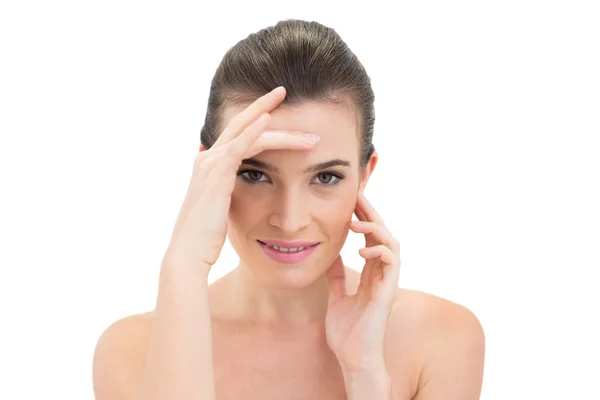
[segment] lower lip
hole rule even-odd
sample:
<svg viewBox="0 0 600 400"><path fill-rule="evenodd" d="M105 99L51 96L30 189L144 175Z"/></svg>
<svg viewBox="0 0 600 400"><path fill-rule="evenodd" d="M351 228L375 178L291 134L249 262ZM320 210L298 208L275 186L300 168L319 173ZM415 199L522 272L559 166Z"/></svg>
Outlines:
<svg viewBox="0 0 600 400"><path fill-rule="evenodd" d="M266 255L276 262L290 264L295 263L299 263L307 259L317 248L319 244L309 247L297 252L290 253L286 253L278 251L273 248L268 246L261 242L258 242L261 246Z"/></svg>

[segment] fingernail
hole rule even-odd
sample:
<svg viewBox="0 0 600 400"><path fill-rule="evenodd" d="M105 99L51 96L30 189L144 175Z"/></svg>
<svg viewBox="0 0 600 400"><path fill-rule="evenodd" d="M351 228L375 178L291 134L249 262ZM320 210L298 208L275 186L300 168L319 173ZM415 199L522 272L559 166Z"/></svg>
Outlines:
<svg viewBox="0 0 600 400"><path fill-rule="evenodd" d="M303 138L307 143L312 144L313 144L319 141L320 139L320 137L316 135L310 134L305 134L304 133Z"/></svg>

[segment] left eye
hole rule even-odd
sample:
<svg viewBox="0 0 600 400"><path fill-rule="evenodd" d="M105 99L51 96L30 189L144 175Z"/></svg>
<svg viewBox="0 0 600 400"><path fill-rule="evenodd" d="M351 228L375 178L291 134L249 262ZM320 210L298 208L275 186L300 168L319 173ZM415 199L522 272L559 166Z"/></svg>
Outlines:
<svg viewBox="0 0 600 400"><path fill-rule="evenodd" d="M322 184L329 185L335 183L337 179L338 181L340 178L331 173L323 172L325 173L321 173L317 174L315 178L321 178L318 180L320 180ZM333 183L332 182L333 179Z"/></svg>
<svg viewBox="0 0 600 400"><path fill-rule="evenodd" d="M251 182L259 182L261 177L264 176L265 176L262 172L254 170L248 170L250 171L246 171L241 175L246 175Z"/></svg>

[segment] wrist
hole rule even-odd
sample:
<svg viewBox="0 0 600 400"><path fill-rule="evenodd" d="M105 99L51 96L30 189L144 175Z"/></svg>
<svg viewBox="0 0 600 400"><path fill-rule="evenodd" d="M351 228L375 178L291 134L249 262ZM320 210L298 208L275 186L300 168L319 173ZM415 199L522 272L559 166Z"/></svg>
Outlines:
<svg viewBox="0 0 600 400"><path fill-rule="evenodd" d="M212 267L212 265L203 260L205 258L196 252L191 254L174 245L170 244L162 259L161 266L161 273L164 269L168 274L172 270L177 270L177 273L182 270L192 270L200 273L207 278Z"/></svg>
<svg viewBox="0 0 600 400"><path fill-rule="evenodd" d="M348 400L362 400L366 399L373 400L392 400L392 381L387 369L380 369L380 370L353 372L343 372L345 386Z"/></svg>
<svg viewBox="0 0 600 400"><path fill-rule="evenodd" d="M204 284L208 287L208 276L210 271L210 267L202 265L193 265L186 263L163 262L160 269L160 273L159 282L165 284L171 284L172 282L187 281L190 279L194 280L195 284Z"/></svg>

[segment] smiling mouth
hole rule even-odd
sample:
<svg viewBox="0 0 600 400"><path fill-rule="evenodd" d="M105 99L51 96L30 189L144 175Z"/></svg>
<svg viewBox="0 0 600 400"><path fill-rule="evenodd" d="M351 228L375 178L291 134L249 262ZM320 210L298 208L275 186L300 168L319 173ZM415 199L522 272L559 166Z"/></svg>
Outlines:
<svg viewBox="0 0 600 400"><path fill-rule="evenodd" d="M302 246L295 248L288 248L280 247L273 245L267 244L259 240L257 240L260 244L278 251L282 253L295 253L303 251L317 246L319 243L313 244L315 245L306 246Z"/></svg>

